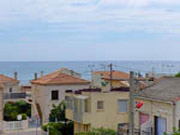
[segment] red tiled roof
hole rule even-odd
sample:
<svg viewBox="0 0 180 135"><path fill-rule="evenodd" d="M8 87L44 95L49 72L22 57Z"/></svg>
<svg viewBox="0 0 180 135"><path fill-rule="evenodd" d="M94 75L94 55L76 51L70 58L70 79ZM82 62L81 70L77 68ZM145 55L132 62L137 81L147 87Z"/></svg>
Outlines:
<svg viewBox="0 0 180 135"><path fill-rule="evenodd" d="M53 85L57 84L55 85L70 84L90 84L90 82L86 80L74 77L61 72L61 69L57 71L44 76L36 80L32 80L31 83L33 84L48 85Z"/></svg>
<svg viewBox="0 0 180 135"><path fill-rule="evenodd" d="M4 75L0 74L0 87L2 88L5 82L6 83L12 83L16 84L20 82L17 80Z"/></svg>
<svg viewBox="0 0 180 135"><path fill-rule="evenodd" d="M112 79L129 79L129 74L126 73L121 71L113 71L112 75ZM110 71L94 71L93 74L101 75L102 78L106 79L110 79Z"/></svg>

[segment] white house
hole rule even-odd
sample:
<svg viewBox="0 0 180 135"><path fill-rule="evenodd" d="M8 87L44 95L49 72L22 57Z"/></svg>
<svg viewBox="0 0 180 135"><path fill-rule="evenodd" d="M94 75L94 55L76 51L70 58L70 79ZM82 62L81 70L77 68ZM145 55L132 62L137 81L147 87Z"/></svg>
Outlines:
<svg viewBox="0 0 180 135"><path fill-rule="evenodd" d="M41 77L42 78L37 78L31 81L32 87L32 92L34 99L36 103L39 108L43 122L43 123L48 122L49 118L49 115L53 104L57 105L64 99L66 90L76 90L80 89L89 88L90 82L80 78L73 76L72 76L67 73L68 70L66 70L66 72L61 72L65 70L60 69L60 70L57 71ZM72 72L70 69L69 71L72 73Z"/></svg>

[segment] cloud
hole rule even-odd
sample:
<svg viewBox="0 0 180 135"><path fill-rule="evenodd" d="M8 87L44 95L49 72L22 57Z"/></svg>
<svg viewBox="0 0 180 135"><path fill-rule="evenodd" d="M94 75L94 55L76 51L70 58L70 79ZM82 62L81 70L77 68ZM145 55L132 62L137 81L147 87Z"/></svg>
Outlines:
<svg viewBox="0 0 180 135"><path fill-rule="evenodd" d="M180 22L177 18L180 18L180 11L173 8L180 4L180 0L116 0L23 0L8 0L0 2L0 18L1 24L4 23L4 25L15 25L21 22L28 22L34 21L41 22L45 22L49 23L50 28L52 31L56 30L59 25L61 29L63 28L68 30L72 28L81 30L90 31L104 30L105 31L117 31L121 32L138 31L143 31L157 33L180 33L178 29ZM52 26L55 25L55 27Z"/></svg>

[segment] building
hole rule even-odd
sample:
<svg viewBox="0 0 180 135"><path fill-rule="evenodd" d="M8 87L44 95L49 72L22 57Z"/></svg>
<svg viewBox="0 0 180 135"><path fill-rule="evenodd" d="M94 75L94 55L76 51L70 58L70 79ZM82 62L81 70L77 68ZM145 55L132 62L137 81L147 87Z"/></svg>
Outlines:
<svg viewBox="0 0 180 135"><path fill-rule="evenodd" d="M11 78L7 76L0 74L0 131L2 130L2 126L1 122L3 121L3 113L4 105L5 101L4 100L9 97L11 97L11 94L15 93L19 93L19 81L17 79L17 72L14 73L14 78Z"/></svg>
<svg viewBox="0 0 180 135"><path fill-rule="evenodd" d="M111 86L110 87L110 82L112 82L112 87L114 88L125 87L129 87L129 81L128 83L129 75L130 74L120 71L112 71L112 79L110 76L110 71L96 71L92 72L92 87L95 88L101 88L106 91L109 91ZM124 82L123 80L124 78Z"/></svg>
<svg viewBox="0 0 180 135"><path fill-rule="evenodd" d="M3 92L6 93L15 93L19 92L19 81L17 79L17 74L15 71L15 77L13 78L11 78L7 76L0 74L0 84L2 88L3 86Z"/></svg>
<svg viewBox="0 0 180 135"><path fill-rule="evenodd" d="M161 78L157 83L151 86L146 88L138 93L135 98L136 102L142 101L144 104L140 109L136 109L135 114L135 127L141 129L141 133L143 134L147 133L155 135L163 135L163 132L172 132L174 126L178 129L180 128L180 78L168 77L164 77L166 78Z"/></svg>
<svg viewBox="0 0 180 135"><path fill-rule="evenodd" d="M33 98L35 101L39 109L39 112L41 112L42 116L40 115L42 118L43 122L48 122L49 120L49 115L52 108L52 104L57 105L64 99L65 95L65 90L71 89L76 90L78 89L89 88L89 86L90 82L83 79L72 76L62 72L62 69L61 69L57 71L41 77L36 79L37 75L35 75L35 79L31 81L32 86L32 90Z"/></svg>
<svg viewBox="0 0 180 135"><path fill-rule="evenodd" d="M113 129L116 131L120 130L123 127L127 127L128 123L129 123L128 110L129 88L125 87L121 87L121 88L114 89L108 92L104 92L100 89L86 89L75 91L76 92L70 91L66 91L66 114L66 118L73 121L74 123L74 133L90 131L93 128L102 128L100 127Z"/></svg>

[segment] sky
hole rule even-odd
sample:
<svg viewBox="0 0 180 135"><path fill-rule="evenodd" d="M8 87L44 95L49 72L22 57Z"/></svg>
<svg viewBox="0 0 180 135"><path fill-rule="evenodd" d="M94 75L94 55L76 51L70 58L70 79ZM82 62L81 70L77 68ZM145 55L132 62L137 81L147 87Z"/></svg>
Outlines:
<svg viewBox="0 0 180 135"><path fill-rule="evenodd" d="M173 60L177 61L180 60L180 0L2 0L0 3L0 61L64 61L109 60Z"/></svg>

